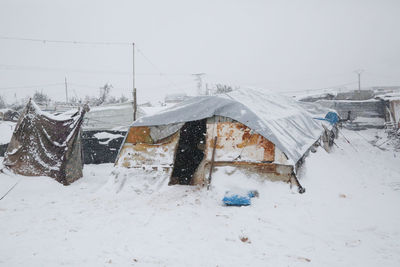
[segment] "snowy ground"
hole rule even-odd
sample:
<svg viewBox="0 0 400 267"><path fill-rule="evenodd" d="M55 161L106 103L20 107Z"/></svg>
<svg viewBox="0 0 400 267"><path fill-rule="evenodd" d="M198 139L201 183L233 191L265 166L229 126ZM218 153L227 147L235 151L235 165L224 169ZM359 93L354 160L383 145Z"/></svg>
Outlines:
<svg viewBox="0 0 400 267"><path fill-rule="evenodd" d="M5 121L0 121L0 145L3 144L8 144L10 141L16 124L15 122Z"/></svg>
<svg viewBox="0 0 400 267"><path fill-rule="evenodd" d="M308 157L301 173L301 183L307 190L305 194L301 195L284 183L263 181L234 172L229 176L230 169L220 169L214 176L213 190L209 191L195 187L181 186L166 186L167 180L144 178L138 175L131 177L121 186L121 178L116 185L110 174L113 170L112 164L92 165L85 166L84 177L67 188L47 177L25 177L0 174L0 197L19 180L19 184L0 202L0 266L364 266L400 266L400 153L394 152L387 147L383 150L369 143L384 135L376 130L353 132L343 130L345 136L351 141L350 145L341 137L337 142L339 147L329 154L321 149ZM245 189L256 188L261 195L248 207L223 207L220 202L224 191L234 186Z"/></svg>

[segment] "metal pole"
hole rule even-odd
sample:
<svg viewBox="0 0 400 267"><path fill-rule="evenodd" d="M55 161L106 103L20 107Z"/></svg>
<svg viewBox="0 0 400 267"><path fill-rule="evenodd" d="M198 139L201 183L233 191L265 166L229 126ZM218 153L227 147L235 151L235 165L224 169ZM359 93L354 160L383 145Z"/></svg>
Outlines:
<svg viewBox="0 0 400 267"><path fill-rule="evenodd" d="M135 121L137 117L137 100L135 84L135 43L132 43L132 75L133 81L132 79L133 85L133 92L132 90L133 98L133 120Z"/></svg>
<svg viewBox="0 0 400 267"><path fill-rule="evenodd" d="M68 94L67 79L65 75L65 86L66 100L67 105L68 103Z"/></svg>
<svg viewBox="0 0 400 267"><path fill-rule="evenodd" d="M361 75L364 70L360 69L358 70L356 70L355 73L357 73L358 77L358 88L360 94L361 91Z"/></svg>

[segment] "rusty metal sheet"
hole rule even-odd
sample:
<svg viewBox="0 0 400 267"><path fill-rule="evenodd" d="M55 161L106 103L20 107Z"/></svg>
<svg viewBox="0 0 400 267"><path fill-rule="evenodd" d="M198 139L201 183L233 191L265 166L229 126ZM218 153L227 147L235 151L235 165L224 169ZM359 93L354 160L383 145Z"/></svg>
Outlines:
<svg viewBox="0 0 400 267"><path fill-rule="evenodd" d="M253 162L237 161L233 162L223 161L219 161L214 163L215 166L250 166L257 167L259 170L263 170L264 172L273 173L277 171L277 169L276 164L270 163Z"/></svg>
<svg viewBox="0 0 400 267"><path fill-rule="evenodd" d="M123 166L129 168L143 168L151 168L155 167L159 168L172 167L174 162L174 157L178 142L179 138L179 132L170 137L163 140L163 142L155 144L141 143L125 143L121 149L120 156L117 163L118 166Z"/></svg>
<svg viewBox="0 0 400 267"><path fill-rule="evenodd" d="M256 133L253 133L250 128L241 123L235 122L221 122L217 123L207 124L207 159L211 159L211 153L214 146L214 135L218 136L216 147L215 161L248 161L250 162L255 161L261 162L265 161L269 162L273 162L275 158L275 145L264 137Z"/></svg>
<svg viewBox="0 0 400 267"><path fill-rule="evenodd" d="M284 165L268 163L263 163L241 162L217 162L214 164L214 168L217 169L221 167L230 166L235 167L235 169L242 171L250 175L254 174L258 174L260 178L269 180L274 181L278 181L289 182L291 178L291 175L293 171L293 166L289 165ZM210 166L208 163L205 167L205 172L208 173ZM198 184L202 184L199 181Z"/></svg>
<svg viewBox="0 0 400 267"><path fill-rule="evenodd" d="M145 143L149 144L153 143L153 141L150 135L150 128L146 126L142 126L138 127L130 127L128 135L126 139L126 143L136 144L139 143Z"/></svg>

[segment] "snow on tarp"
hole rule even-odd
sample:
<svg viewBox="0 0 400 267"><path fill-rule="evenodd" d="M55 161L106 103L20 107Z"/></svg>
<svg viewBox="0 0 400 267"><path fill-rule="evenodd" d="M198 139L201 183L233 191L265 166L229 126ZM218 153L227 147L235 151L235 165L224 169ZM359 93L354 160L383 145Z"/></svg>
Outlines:
<svg viewBox="0 0 400 267"><path fill-rule="evenodd" d="M133 122L133 106L131 102L125 102L127 103L109 104L95 107L91 107L90 111L86 114L83 122L82 127L84 131L101 131L105 130L126 131ZM137 116L140 117L144 115L142 108L138 107ZM74 111L73 110L63 113L67 115L71 115Z"/></svg>
<svg viewBox="0 0 400 267"><path fill-rule="evenodd" d="M121 130L126 131L133 122L133 108L132 103L128 102L127 103L117 104L113 104L91 108L91 109L86 116L82 127L85 131L92 130L98 131L101 130ZM139 107L137 116L139 117L143 115L143 112Z"/></svg>
<svg viewBox="0 0 400 267"><path fill-rule="evenodd" d="M307 110L311 115L314 119L318 119L320 124L324 127L330 130L332 129L333 125L337 123L339 119L339 114L333 109L328 108L318 103L314 102L308 102L298 101L297 103L303 108ZM331 117L335 117L334 119ZM329 118L326 117L328 116Z"/></svg>
<svg viewBox="0 0 400 267"><path fill-rule="evenodd" d="M30 99L19 119L4 158L4 166L19 174L30 176L49 176L64 184L69 184L82 176L82 164L83 166L79 131L85 114L89 107L85 107L71 116L55 116L40 110L38 106Z"/></svg>
<svg viewBox="0 0 400 267"><path fill-rule="evenodd" d="M217 115L231 118L246 125L275 144L279 149L285 153L291 163L295 164L321 135L323 128L295 101L287 97L271 93L267 93L253 89L241 89L224 95L214 96L198 96L182 102L155 115L143 117L132 124L132 126L157 126L199 120Z"/></svg>

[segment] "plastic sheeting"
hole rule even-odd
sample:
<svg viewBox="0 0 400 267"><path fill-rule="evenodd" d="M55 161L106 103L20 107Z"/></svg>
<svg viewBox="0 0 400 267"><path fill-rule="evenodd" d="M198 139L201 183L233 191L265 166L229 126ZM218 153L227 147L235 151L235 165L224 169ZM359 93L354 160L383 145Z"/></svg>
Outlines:
<svg viewBox="0 0 400 267"><path fill-rule="evenodd" d="M329 129L332 129L332 125L333 127L339 120L340 119L338 113L334 110L323 106L317 103L313 102L305 102L299 101L298 104L309 112L314 119L319 120L323 122L328 122L326 123L322 123L323 127L325 127Z"/></svg>
<svg viewBox="0 0 400 267"><path fill-rule="evenodd" d="M80 130L84 115L88 109L87 105L71 116L55 116L41 111L37 105L31 100L30 100L21 115L14 132L4 158L3 165L9 169L18 174L29 176L47 176L55 178L59 182L68 185L82 176L82 169L83 165L81 149Z"/></svg>
<svg viewBox="0 0 400 267"><path fill-rule="evenodd" d="M224 95L214 96L199 96L180 103L173 107L151 116L143 117L134 122L132 126L152 126L165 125L185 122L199 120L217 115L231 118L246 125L275 144L279 149L285 153L291 163L295 164L321 135L323 128L295 101L287 97L275 94L267 93L258 90L250 89L241 89Z"/></svg>
<svg viewBox="0 0 400 267"><path fill-rule="evenodd" d="M176 123L178 124L174 124L155 126L151 127L150 131L150 135L152 139L156 144L158 141L170 136L180 130L184 124L185 123Z"/></svg>

